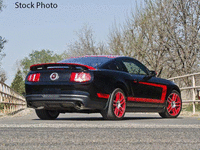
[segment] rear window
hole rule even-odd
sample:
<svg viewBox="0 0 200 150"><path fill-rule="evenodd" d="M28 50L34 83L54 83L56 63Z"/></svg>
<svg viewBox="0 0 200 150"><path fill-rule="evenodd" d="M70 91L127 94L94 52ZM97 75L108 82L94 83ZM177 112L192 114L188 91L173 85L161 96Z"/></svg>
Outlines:
<svg viewBox="0 0 200 150"><path fill-rule="evenodd" d="M57 63L74 63L81 64L89 66L96 68L100 67L101 65L111 60L113 58L105 57L79 57L77 58L71 58L60 61Z"/></svg>

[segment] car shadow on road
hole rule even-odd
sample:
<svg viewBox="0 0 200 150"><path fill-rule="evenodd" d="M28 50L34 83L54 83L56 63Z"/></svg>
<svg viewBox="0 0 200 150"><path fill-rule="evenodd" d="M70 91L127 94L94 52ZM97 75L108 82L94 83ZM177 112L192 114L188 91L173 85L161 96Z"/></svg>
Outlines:
<svg viewBox="0 0 200 150"><path fill-rule="evenodd" d="M55 120L52 121L120 121L135 120L160 120L158 119L163 120L163 119L166 120L166 119L159 117L125 117L121 120L105 120L101 117L70 117L70 118L68 117L64 118L66 117L59 118L59 117ZM175 118L178 119L182 119L182 117L178 117L180 118ZM32 119L35 120L41 120L39 119ZM167 118L170 119L172 118Z"/></svg>

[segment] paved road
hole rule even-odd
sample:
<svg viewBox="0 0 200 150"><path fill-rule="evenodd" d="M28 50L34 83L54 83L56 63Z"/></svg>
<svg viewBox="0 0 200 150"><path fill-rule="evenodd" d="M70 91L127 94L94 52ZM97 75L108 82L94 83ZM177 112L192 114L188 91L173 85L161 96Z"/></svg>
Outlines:
<svg viewBox="0 0 200 150"><path fill-rule="evenodd" d="M25 116L9 117L0 118L0 149L76 149L127 149L182 149L180 150L191 149L200 150L200 117L180 117L176 119L163 119L156 114L140 114L132 113L126 114L125 120L119 121L104 121L99 114L61 114L58 119L53 121L43 121L38 119L36 115L33 112Z"/></svg>

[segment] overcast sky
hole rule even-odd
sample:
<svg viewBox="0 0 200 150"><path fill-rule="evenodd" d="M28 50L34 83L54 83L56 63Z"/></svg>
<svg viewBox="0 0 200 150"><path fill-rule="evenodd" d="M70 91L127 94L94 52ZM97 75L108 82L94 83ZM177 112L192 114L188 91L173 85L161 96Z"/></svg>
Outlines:
<svg viewBox="0 0 200 150"><path fill-rule="evenodd" d="M132 11L133 11L136 4L136 0L58 0L44 0L38 1L44 4L53 3L56 8L41 8L41 6L36 7L37 1L31 0L33 1L23 0L19 1L9 0L3 0L6 6L0 14L0 35L8 40L8 41L5 45L4 51L6 55L2 62L2 67L6 72L8 79L6 82L6 84L10 85L15 75L16 71L16 62L22 59L32 52L32 50L37 50L48 49L60 54L67 49L67 44L73 43L77 38L76 34L75 32L81 29L84 25L88 25L93 29L95 37L97 42L102 41L106 41L109 31L114 23L114 22L123 24ZM32 2L34 8L16 8L19 3L23 3L27 4ZM144 0L137 0L137 3L140 3Z"/></svg>

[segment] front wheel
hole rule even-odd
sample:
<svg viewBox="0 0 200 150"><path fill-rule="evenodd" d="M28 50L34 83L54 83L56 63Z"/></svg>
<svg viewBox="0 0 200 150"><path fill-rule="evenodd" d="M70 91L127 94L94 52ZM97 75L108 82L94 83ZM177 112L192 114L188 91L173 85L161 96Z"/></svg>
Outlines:
<svg viewBox="0 0 200 150"><path fill-rule="evenodd" d="M164 112L160 113L159 113L162 118L174 118L178 117L179 113L180 114L182 107L182 102L181 98L180 93L175 90L174 90L168 95L165 108Z"/></svg>
<svg viewBox="0 0 200 150"><path fill-rule="evenodd" d="M37 109L35 110L38 117L43 120L52 120L56 119L59 115L59 112L55 111L48 110L42 109Z"/></svg>
<svg viewBox="0 0 200 150"><path fill-rule="evenodd" d="M122 119L124 117L126 109L126 100L124 92L119 88L118 88L114 90L109 98L108 104L105 110L102 110L101 113L104 119L117 120Z"/></svg>

